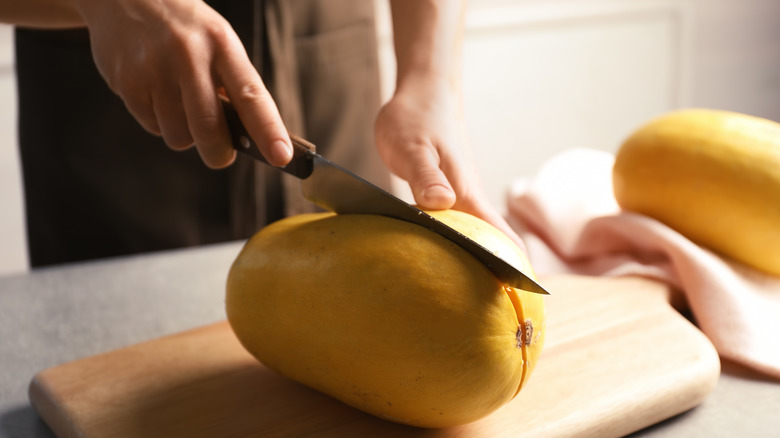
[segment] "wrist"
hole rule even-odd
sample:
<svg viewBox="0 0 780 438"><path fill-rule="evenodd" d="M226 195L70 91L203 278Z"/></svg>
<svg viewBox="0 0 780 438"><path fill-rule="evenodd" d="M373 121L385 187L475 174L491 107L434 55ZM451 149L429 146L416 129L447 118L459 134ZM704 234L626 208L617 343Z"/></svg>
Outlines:
<svg viewBox="0 0 780 438"><path fill-rule="evenodd" d="M460 89L461 81L460 69L453 68L448 66L430 65L418 65L413 67L409 66L397 69L396 84L396 88L401 89L405 87L412 86L416 87L425 86L429 87L435 90L450 91L454 92Z"/></svg>
<svg viewBox="0 0 780 438"><path fill-rule="evenodd" d="M393 0L391 4L393 17L393 40L397 64L396 75L396 89L401 92L409 87L419 89L421 84L433 90L456 92L460 89L461 80L462 42L464 5L462 1L448 0Z"/></svg>
<svg viewBox="0 0 780 438"><path fill-rule="evenodd" d="M460 76L436 71L416 71L398 77L393 97L394 100L399 100L417 106L435 106L455 109L462 107L462 90L460 84Z"/></svg>

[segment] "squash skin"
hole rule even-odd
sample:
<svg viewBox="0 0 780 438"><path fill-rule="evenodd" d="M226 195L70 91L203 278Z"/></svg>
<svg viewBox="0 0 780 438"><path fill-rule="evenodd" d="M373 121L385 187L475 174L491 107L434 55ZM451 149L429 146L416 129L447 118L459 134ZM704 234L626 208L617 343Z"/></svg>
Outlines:
<svg viewBox="0 0 780 438"><path fill-rule="evenodd" d="M293 216L265 227L249 240L231 268L227 285L226 306L229 323L245 348L265 365L290 378L332 396L349 405L385 419L422 427L442 427L468 423L486 415L513 399L529 376L544 343L544 304L542 296L505 287L487 269L457 245L415 224L373 215L335 215L324 213ZM533 276L525 255L504 235L487 223L461 212L444 211L431 214L505 257ZM533 327L531 339L517 336Z"/></svg>
<svg viewBox="0 0 780 438"><path fill-rule="evenodd" d="M702 109L693 109L673 112L656 119L639 129L623 143L617 154L613 172L614 197L622 208L656 218L695 242L752 267L774 275L780 275L780 124L769 120L732 112Z"/></svg>

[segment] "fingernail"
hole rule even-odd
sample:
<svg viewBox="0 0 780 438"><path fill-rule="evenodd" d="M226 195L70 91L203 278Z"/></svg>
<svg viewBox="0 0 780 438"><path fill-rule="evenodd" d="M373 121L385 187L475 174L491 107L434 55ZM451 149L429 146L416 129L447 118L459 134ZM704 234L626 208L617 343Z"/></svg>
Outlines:
<svg viewBox="0 0 780 438"><path fill-rule="evenodd" d="M292 149L290 145L281 140L276 140L271 146L271 154L276 164L282 166L287 164L292 158Z"/></svg>
<svg viewBox="0 0 780 438"><path fill-rule="evenodd" d="M423 196L427 203L438 208L449 208L454 201L453 198L453 191L447 187L440 185L434 185L424 189Z"/></svg>

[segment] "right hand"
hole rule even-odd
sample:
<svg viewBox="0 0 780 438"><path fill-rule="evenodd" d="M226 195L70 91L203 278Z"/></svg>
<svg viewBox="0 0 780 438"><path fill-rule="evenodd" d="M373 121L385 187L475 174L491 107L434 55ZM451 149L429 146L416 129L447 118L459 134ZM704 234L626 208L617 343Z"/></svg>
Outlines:
<svg viewBox="0 0 780 438"><path fill-rule="evenodd" d="M79 0L79 9L89 30L94 60L99 70L111 89L123 99L129 111L148 132L162 136L167 145L174 150L183 150L195 145L204 163L211 168L220 168L232 164L236 154L230 143L230 138L217 91L223 88L243 122L269 163L280 166L288 163L292 155L291 143L275 103L249 58L239 38L226 20L201 0Z"/></svg>

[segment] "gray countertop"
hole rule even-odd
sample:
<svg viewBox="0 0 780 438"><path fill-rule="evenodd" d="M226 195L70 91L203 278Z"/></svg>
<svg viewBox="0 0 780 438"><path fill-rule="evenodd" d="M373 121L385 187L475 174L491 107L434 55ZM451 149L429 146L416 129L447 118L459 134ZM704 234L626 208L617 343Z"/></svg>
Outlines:
<svg viewBox="0 0 780 438"><path fill-rule="evenodd" d="M36 372L52 366L224 319L224 284L230 264L240 249L242 243L230 243L191 249L165 252L47 268L20 275L0 277L0 437L51 437L52 433L32 409L27 397L27 386ZM720 380L712 395L698 408L634 434L643 437L768 437L780 435L780 383L767 380L725 363Z"/></svg>

